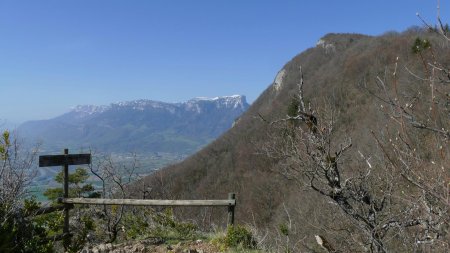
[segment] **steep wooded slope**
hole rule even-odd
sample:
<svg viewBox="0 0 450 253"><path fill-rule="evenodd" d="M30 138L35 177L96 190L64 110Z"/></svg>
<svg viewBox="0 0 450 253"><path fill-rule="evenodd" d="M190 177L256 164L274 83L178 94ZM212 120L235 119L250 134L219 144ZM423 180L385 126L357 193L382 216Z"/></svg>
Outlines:
<svg viewBox="0 0 450 253"><path fill-rule="evenodd" d="M347 171L348 175L358 171L358 151L375 157L380 155L374 140L370 135L371 130L380 133L387 124L386 115L380 110L381 102L366 89L377 91L376 81L377 77L390 79L397 65L399 90L408 91L426 89L426 84L419 82L410 72L421 73L421 61L410 50L417 36L427 36L435 46L434 51L442 63L449 63L449 57L438 37L422 31L408 31L401 34L387 34L383 36L375 37L353 34L329 34L322 38L316 46L305 51L288 62L277 75L273 84L268 87L241 118L235 126L201 151L182 162L164 169L138 183L134 191L137 196L143 184L152 186L154 198L186 198L191 199L214 198L224 198L228 192L236 192L238 200L237 217L239 222L255 223L261 227L268 226L276 229L278 225L286 220L287 212L299 227L300 234L310 236L321 229L316 224L331 226L334 222L332 213L340 211L325 199L285 178L280 175L274 161L261 154L260 145L268 141L271 129L261 118L270 121L285 117L289 106L297 91L297 85L300 80L300 65L304 75L305 100L321 107L329 106L338 112L339 116L336 124L337 140L350 136L353 141L352 152L345 162L355 165L353 171Z"/></svg>

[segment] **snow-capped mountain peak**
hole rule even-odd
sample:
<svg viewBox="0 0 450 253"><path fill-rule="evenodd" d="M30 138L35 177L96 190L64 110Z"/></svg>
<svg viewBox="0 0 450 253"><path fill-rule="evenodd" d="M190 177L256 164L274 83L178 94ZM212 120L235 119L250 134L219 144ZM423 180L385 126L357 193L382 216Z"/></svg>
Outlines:
<svg viewBox="0 0 450 253"><path fill-rule="evenodd" d="M72 108L72 110L73 112L80 113L88 115L90 115L104 112L105 111L108 109L108 106L104 106L88 105L78 105Z"/></svg>
<svg viewBox="0 0 450 253"><path fill-rule="evenodd" d="M215 103L216 107L216 108L231 109L240 109L245 110L248 106L247 102L246 101L246 97L243 95L233 95L231 96L226 96L209 98L205 97L197 97L186 102L186 104L195 104L201 102L206 102Z"/></svg>
<svg viewBox="0 0 450 253"><path fill-rule="evenodd" d="M113 109L130 109L138 111L144 111L147 109L154 109L165 110L174 113L176 109L182 110L193 111L200 113L205 110L205 106L213 106L217 109L229 109L245 111L248 106L249 106L246 101L246 97L242 95L233 95L231 96L225 96L209 98L207 97L199 97L191 99L186 102L178 103L169 103L144 99L118 102L107 105L95 106L97 105L79 105L73 108L72 112L76 113L81 118L101 113Z"/></svg>

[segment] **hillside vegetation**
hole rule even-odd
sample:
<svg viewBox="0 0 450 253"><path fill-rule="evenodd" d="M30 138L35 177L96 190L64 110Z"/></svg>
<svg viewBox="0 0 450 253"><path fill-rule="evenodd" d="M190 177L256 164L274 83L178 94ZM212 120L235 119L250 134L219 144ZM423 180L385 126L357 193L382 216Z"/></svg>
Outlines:
<svg viewBox="0 0 450 253"><path fill-rule="evenodd" d="M195 199L221 199L229 192L237 193L237 221L252 225L262 240L261 244L279 251L333 251L351 252L374 251L378 252L395 251L409 252L419 250L446 252L449 247L449 220L448 185L450 176L448 135L449 119L449 83L448 68L450 61L448 39L441 34L425 29L413 28L401 33L389 33L375 37L356 34L329 34L320 39L317 45L296 56L281 69L273 82L230 130L199 152L180 163L166 168L144 179L146 185L152 185L152 198ZM180 210L179 215L201 220L195 210ZM210 210L213 223L223 222L221 210ZM140 196L139 182L131 191ZM299 93L301 82L303 91Z"/></svg>

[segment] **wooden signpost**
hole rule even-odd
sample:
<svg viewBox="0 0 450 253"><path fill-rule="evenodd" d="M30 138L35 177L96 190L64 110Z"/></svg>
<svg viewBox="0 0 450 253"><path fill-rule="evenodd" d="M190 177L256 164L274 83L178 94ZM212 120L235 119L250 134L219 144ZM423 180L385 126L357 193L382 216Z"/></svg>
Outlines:
<svg viewBox="0 0 450 253"><path fill-rule="evenodd" d="M64 155L49 155L39 156L39 167L63 166L64 175L64 196L63 194L64 199L69 198L69 165L74 165L91 164L91 154L69 154L68 149L64 149ZM65 212L64 220L63 235L68 239L69 231L69 210L73 205L67 204L69 203L64 203L64 214Z"/></svg>

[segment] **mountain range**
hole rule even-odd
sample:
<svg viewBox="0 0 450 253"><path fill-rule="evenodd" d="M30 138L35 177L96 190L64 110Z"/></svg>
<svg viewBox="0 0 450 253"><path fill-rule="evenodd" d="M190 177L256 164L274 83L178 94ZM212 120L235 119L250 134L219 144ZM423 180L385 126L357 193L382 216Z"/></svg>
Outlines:
<svg viewBox="0 0 450 253"><path fill-rule="evenodd" d="M113 152L124 153L135 152L139 153L160 152L165 152L183 154L190 154L216 138L231 127L236 119L249 107L245 96L234 95L229 96L210 98L198 97L182 103L168 103L143 99L131 101L114 103L106 106L84 105L76 106L70 111L60 116L46 120L27 121L18 127L19 134L29 140L42 142L45 150L59 150L66 148L78 150L82 148L92 148L101 152Z"/></svg>

